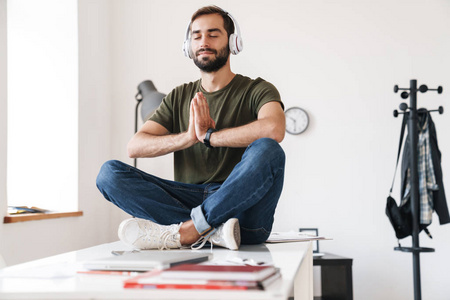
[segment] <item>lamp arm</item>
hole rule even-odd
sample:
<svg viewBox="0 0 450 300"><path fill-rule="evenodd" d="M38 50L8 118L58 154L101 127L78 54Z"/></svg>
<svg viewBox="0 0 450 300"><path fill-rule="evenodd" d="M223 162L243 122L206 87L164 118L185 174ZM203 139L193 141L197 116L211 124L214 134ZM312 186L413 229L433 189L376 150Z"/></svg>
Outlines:
<svg viewBox="0 0 450 300"><path fill-rule="evenodd" d="M136 98L137 102L135 109L135 134L137 133L138 129L138 115L139 105L141 104L142 100L143 99L140 99ZM134 167L137 167L137 160L138 159L134 158Z"/></svg>
<svg viewBox="0 0 450 300"><path fill-rule="evenodd" d="M142 100L137 100L137 103L135 109L135 133L137 133L138 129L138 117L139 105L141 104Z"/></svg>

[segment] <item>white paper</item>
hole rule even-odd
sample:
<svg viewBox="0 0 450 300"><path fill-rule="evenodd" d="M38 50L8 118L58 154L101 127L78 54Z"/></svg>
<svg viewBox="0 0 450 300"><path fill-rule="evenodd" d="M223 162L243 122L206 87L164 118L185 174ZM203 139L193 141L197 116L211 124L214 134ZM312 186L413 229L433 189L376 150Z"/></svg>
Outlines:
<svg viewBox="0 0 450 300"><path fill-rule="evenodd" d="M271 243L292 242L297 242L306 241L321 240L325 239L325 237L308 234L301 232L296 232L293 231L289 232L272 232L266 242L267 243Z"/></svg>

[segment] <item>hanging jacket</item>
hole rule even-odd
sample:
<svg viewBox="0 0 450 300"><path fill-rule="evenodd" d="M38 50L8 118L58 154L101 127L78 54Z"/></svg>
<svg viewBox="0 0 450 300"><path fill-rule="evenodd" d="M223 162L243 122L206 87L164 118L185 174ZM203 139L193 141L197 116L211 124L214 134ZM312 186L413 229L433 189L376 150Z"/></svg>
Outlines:
<svg viewBox="0 0 450 300"><path fill-rule="evenodd" d="M421 224L427 225L431 223L431 215L434 210L438 214L440 225L450 223L450 217L448 209L442 177L441 160L441 153L438 147L436 132L435 126L430 114L426 109L418 109L419 123L419 138L418 153L419 163L418 167L419 171L419 188L420 214ZM411 155L410 148L410 137L408 132L405 144L402 160L401 187L402 203L408 201L410 196L409 190L410 184L409 176Z"/></svg>

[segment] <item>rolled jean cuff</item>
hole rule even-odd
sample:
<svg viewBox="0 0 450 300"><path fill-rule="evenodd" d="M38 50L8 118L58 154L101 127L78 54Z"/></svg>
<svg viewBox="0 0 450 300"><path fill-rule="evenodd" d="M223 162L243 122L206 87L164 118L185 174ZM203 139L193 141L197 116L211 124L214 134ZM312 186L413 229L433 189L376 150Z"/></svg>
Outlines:
<svg viewBox="0 0 450 300"><path fill-rule="evenodd" d="M205 217L202 211L201 205L196 207L191 210L191 217L193 221L195 227L198 232L201 236L207 236L211 234L215 231L215 228L210 226L207 222Z"/></svg>

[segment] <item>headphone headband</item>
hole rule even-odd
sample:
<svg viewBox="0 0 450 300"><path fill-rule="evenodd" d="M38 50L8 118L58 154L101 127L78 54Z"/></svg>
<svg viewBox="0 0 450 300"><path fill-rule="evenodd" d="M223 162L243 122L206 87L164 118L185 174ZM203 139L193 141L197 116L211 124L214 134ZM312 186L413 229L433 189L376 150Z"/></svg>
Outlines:
<svg viewBox="0 0 450 300"><path fill-rule="evenodd" d="M235 29L233 34L230 35L229 40L229 45L230 51L233 55L237 55L239 53L243 50L243 43L241 37L240 29L238 23L230 13L226 11L221 8L218 9L220 9L232 20ZM183 52L185 56L192 59L190 52L190 29L192 22L190 21L188 25L186 30L185 39L183 45Z"/></svg>

